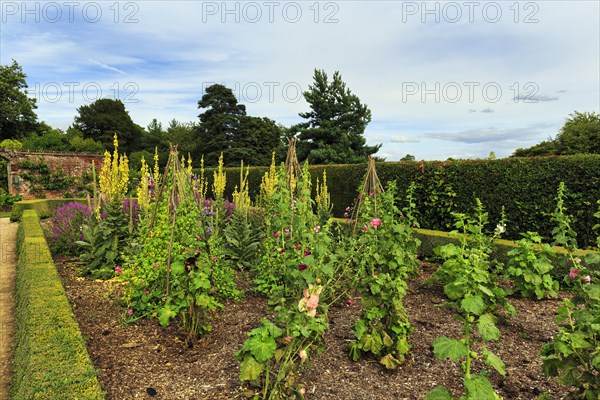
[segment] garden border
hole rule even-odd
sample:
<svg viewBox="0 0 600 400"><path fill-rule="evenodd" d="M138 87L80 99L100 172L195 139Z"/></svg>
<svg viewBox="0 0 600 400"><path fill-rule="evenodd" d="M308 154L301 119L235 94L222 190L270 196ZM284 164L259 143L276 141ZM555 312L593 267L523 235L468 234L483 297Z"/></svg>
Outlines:
<svg viewBox="0 0 600 400"><path fill-rule="evenodd" d="M24 210L17 234L18 261L16 274L15 315L16 330L15 334L13 367L14 371L10 391L12 399L17 400L34 398L51 400L72 398L88 400L105 398L79 328L49 250L36 210Z"/></svg>
<svg viewBox="0 0 600 400"><path fill-rule="evenodd" d="M20 221L23 213L26 210L35 210L40 219L51 217L55 210L64 205L71 202L76 202L82 204L87 205L87 199L81 198L60 198L58 199L46 199L24 200L18 202L13 205L10 217L11 222Z"/></svg>

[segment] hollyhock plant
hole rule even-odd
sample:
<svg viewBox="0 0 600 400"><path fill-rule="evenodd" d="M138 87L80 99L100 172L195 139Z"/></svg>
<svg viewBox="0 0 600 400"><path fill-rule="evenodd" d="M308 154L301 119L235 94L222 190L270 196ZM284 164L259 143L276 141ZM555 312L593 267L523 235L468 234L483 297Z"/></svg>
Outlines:
<svg viewBox="0 0 600 400"><path fill-rule="evenodd" d="M319 301L319 296L323 288L322 285L316 285L309 284L308 289L304 289L303 294L304 297L299 301L298 306L298 310L302 312L306 312L309 317L316 317L316 309L318 305Z"/></svg>
<svg viewBox="0 0 600 400"><path fill-rule="evenodd" d="M373 228L377 229L378 226L381 225L381 221L382 222L380 218L373 218L370 224Z"/></svg>
<svg viewBox="0 0 600 400"><path fill-rule="evenodd" d="M569 276L571 279L575 279L579 273L579 270L578 269L574 269L569 272Z"/></svg>

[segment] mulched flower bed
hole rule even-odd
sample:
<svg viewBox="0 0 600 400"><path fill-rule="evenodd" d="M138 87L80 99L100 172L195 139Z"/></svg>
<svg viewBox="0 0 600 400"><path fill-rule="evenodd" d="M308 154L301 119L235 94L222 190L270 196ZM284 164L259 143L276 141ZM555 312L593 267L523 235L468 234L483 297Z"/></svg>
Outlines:
<svg viewBox="0 0 600 400"><path fill-rule="evenodd" d="M77 276L77 264L68 258L60 257L56 262L91 356L108 399L152 399L195 400L244 399L254 393L238 381L239 365L232 355L242 346L248 332L257 326L260 319L269 316L266 300L249 293L241 302L226 304L225 309L216 316L212 330L191 347L186 344L184 336L171 327L163 328L154 320L140 320L132 324L126 324L123 317L126 310L118 305L118 285L110 282L88 281ZM419 278L410 281L410 291L404 300L414 331L409 339L412 350L406 362L395 371L388 371L375 360L367 358L355 363L347 357L347 345L353 338L352 325L359 317L359 306L345 304L332 307L329 314L330 329L327 334L325 351L303 370L300 381L307 387L306 400L422 399L427 392L441 384L451 389L455 395L462 395L462 371L455 362L436 360L431 343L440 335L459 338L461 325L453 319L451 310L435 306L446 301L441 286L420 285L430 277L434 267L424 262ZM490 378L496 389L506 399L534 399L546 392L551 399L565 399L570 391L542 374L539 352L542 345L551 340L557 329L553 321L560 300L533 301L514 298L510 300L518 312L516 317L500 320L501 340L488 346L506 363L507 376L503 378L494 372Z"/></svg>

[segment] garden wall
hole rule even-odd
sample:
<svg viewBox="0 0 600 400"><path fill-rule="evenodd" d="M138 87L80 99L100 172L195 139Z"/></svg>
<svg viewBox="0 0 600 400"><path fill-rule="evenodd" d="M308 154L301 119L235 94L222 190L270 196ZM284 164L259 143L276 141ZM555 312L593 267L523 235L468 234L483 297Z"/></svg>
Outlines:
<svg viewBox="0 0 600 400"><path fill-rule="evenodd" d="M21 195L23 199L68 197L77 196L81 197L87 189L87 185L92 182L92 162L95 162L96 170L100 170L103 160L103 155L83 153L69 153L34 151L0 150L0 157L8 160L8 186L10 195Z"/></svg>
<svg viewBox="0 0 600 400"><path fill-rule="evenodd" d="M51 400L60 399L105 399L101 389L78 326L76 322L51 256L35 210L25 210L17 234L19 261L17 267L15 305L16 330L13 367L14 371L10 392L12 400L37 399Z"/></svg>
<svg viewBox="0 0 600 400"><path fill-rule="evenodd" d="M595 247L597 234L592 228L600 222L594 215L598 208L597 202L600 198L600 155L578 155L554 157L512 158L493 160L463 160L439 162L393 162L377 163L377 171L382 184L396 179L399 194L404 194L411 181L416 183L416 200L419 224L423 228L445 231L452 230L452 212L471 213L476 197L480 198L489 214L491 232L499 220L503 205L508 218L506 232L503 237L518 241L520 232L537 231L549 242L553 225L550 217L556 205L556 191L561 181L565 182L567 189L565 204L567 211L574 219L573 227L578 234L577 239L580 247ZM315 182L326 168L334 215L341 218L346 207L353 205L359 187L366 172L367 164L346 165L310 166L310 172ZM256 196L263 175L267 168L250 168L249 185L252 196ZM239 168L226 168L227 176L226 194L232 194L235 185L239 185ZM212 179L212 170L207 170L207 176Z"/></svg>

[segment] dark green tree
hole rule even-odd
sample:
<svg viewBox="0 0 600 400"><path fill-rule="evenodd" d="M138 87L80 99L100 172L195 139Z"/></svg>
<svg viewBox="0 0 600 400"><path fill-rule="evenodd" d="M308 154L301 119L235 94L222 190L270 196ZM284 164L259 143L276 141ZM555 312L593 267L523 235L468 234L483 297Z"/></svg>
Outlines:
<svg viewBox="0 0 600 400"><path fill-rule="evenodd" d="M12 64L6 66L0 65L0 139L8 139L15 138L20 139L28 136L36 131L37 127L37 116L33 110L37 108L36 99L28 97L26 75L19 64L14 59Z"/></svg>
<svg viewBox="0 0 600 400"><path fill-rule="evenodd" d="M569 116L556 138L558 150L558 153L563 155L588 153L589 154L600 154L600 115L595 112L578 112L576 111Z"/></svg>
<svg viewBox="0 0 600 400"><path fill-rule="evenodd" d="M204 155L205 164L209 166L215 166L221 153L228 153L230 148L234 145L233 141L240 122L241 117L246 115L245 105L239 104L232 90L220 84L215 84L208 87L198 104L198 108L204 111L199 114L200 122L197 129L198 147L198 152ZM229 156L224 156L225 162L230 162Z"/></svg>
<svg viewBox="0 0 600 400"><path fill-rule="evenodd" d="M234 144L224 156L225 160L231 165L238 165L242 159L246 165L252 165L256 166L265 165L270 165L272 156L272 152L277 151L280 144L281 129L272 119L249 116L243 116L240 121L234 136Z"/></svg>
<svg viewBox="0 0 600 400"><path fill-rule="evenodd" d="M361 103L359 98L348 89L343 81L340 73L336 70L331 81L323 70L314 70L314 83L309 86L309 90L303 93L305 99L310 105L311 111L298 114L307 121L294 126L293 130L298 133L299 142L298 147L298 155L300 159L308 159L311 164L348 163L355 163L366 162L369 155L375 154L382 145L368 146L363 135L367 125L371 120L371 112L367 105Z"/></svg>
<svg viewBox="0 0 600 400"><path fill-rule="evenodd" d="M570 114L557 136L537 144L529 148L515 150L512 156L517 157L552 155L594 154L600 154L600 115L595 112L575 112Z"/></svg>
<svg viewBox="0 0 600 400"><path fill-rule="evenodd" d="M143 129L133 122L123 103L119 100L107 99L100 99L88 105L81 106L77 110L79 114L75 117L73 126L82 132L85 139L90 138L103 144L106 149L110 151L114 150L113 141L114 134L117 133L119 141L119 148L128 153L136 150L140 148Z"/></svg>

